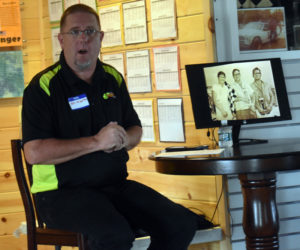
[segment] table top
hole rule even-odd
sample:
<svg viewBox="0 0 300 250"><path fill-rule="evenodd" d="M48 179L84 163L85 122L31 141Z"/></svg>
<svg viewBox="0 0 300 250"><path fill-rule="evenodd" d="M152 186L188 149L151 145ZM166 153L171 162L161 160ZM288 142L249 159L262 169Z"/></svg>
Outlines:
<svg viewBox="0 0 300 250"><path fill-rule="evenodd" d="M156 165L156 171L160 173L179 175L222 175L231 174L254 173L279 171L300 169L300 138L289 138L287 139L273 139L265 143L227 148L219 155L208 155L199 157L185 158L181 158L171 157L173 158L161 157L158 158L153 155L149 157L150 160L154 160Z"/></svg>

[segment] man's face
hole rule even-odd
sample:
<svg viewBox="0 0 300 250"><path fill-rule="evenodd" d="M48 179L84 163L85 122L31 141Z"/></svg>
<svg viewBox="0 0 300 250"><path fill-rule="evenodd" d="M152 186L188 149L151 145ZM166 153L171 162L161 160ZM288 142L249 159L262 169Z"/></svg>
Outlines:
<svg viewBox="0 0 300 250"><path fill-rule="evenodd" d="M261 74L260 70L255 70L253 75L255 80L260 80L261 76Z"/></svg>
<svg viewBox="0 0 300 250"><path fill-rule="evenodd" d="M80 72L92 69L95 67L101 46L101 44L103 37L103 32L97 32L89 36L82 32L77 36L70 34L65 34L69 32L76 30L83 31L87 29L94 29L100 31L100 28L98 24L95 16L89 13L81 12L77 12L67 16L66 21L58 37L62 49L63 49L65 58L67 63L71 68L74 72Z"/></svg>
<svg viewBox="0 0 300 250"><path fill-rule="evenodd" d="M219 83L222 84L224 83L226 79L225 75L221 74L220 76L219 74L218 80L219 78Z"/></svg>
<svg viewBox="0 0 300 250"><path fill-rule="evenodd" d="M235 82L240 82L240 72L236 70L235 72L234 70L233 77Z"/></svg>

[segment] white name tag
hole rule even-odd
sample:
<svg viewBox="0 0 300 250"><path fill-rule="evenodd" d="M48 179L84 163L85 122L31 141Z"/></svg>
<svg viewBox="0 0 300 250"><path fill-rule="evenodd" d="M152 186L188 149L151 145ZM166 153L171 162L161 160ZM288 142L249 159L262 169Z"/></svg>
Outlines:
<svg viewBox="0 0 300 250"><path fill-rule="evenodd" d="M88 107L89 105L89 104L86 94L81 94L81 95L73 97L68 98L68 101L70 106L72 110L76 110Z"/></svg>

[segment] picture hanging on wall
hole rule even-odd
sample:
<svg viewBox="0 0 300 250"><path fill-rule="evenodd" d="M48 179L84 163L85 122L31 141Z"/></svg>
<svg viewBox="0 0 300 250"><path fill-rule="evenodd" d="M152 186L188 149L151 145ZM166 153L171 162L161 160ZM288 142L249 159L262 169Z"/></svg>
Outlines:
<svg viewBox="0 0 300 250"><path fill-rule="evenodd" d="M48 0L49 18L51 23L52 22L59 22L61 16L63 12L63 1L61 0Z"/></svg>
<svg viewBox="0 0 300 250"><path fill-rule="evenodd" d="M0 52L0 98L18 97L22 96L24 88L23 60L22 51L7 51L3 52Z"/></svg>
<svg viewBox="0 0 300 250"><path fill-rule="evenodd" d="M267 50L287 50L286 27L284 9L283 7L275 7L277 8L272 8L238 9L238 23L239 45L241 52L259 52Z"/></svg>

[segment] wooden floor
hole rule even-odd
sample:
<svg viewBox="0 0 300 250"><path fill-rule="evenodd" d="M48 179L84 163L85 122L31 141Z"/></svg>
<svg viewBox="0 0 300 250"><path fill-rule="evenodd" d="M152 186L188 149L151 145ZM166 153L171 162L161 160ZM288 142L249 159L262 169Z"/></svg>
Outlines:
<svg viewBox="0 0 300 250"><path fill-rule="evenodd" d="M206 243L211 242L218 241L222 240L222 229L219 227L214 227L214 228L203 230L198 230L195 235L191 243L191 245L196 244ZM142 250L147 249L150 243L150 237L141 237L143 238L139 238L134 241L132 250Z"/></svg>

